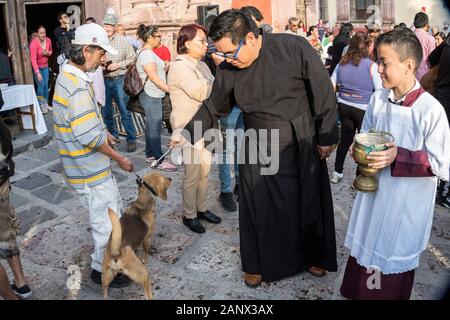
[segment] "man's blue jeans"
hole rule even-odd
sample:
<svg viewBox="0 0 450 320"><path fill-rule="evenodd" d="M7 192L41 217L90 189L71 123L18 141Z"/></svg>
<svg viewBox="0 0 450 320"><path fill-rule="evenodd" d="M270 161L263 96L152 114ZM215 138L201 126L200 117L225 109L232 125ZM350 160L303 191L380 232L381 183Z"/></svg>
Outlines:
<svg viewBox="0 0 450 320"><path fill-rule="evenodd" d="M146 130L145 134L146 144L146 157L148 158L153 156L158 160L163 154L161 148L161 140L162 118L162 98L155 98L148 95L143 91L139 96L139 100L142 106L145 111L146 121Z"/></svg>
<svg viewBox="0 0 450 320"><path fill-rule="evenodd" d="M236 183L238 184L239 177L238 162L238 156L240 148L241 142L238 138L235 148L235 135L226 134L226 145L225 149L223 153L223 164L219 164L219 176L221 187L221 193L228 193L232 192L232 183L231 172L232 156L234 153L234 168ZM229 130L244 129L243 115L239 108L235 106L230 114L226 117L222 117L219 119L222 130Z"/></svg>
<svg viewBox="0 0 450 320"><path fill-rule="evenodd" d="M114 119L114 109L112 105L112 101L113 97L118 106L120 113L122 123L127 135L127 141L128 143L136 141L136 130L132 121L131 114L126 108L129 98L125 93L123 89L124 76L109 78L105 78L105 94L106 98L105 105L102 109L103 118L108 130L116 139L119 135Z"/></svg>

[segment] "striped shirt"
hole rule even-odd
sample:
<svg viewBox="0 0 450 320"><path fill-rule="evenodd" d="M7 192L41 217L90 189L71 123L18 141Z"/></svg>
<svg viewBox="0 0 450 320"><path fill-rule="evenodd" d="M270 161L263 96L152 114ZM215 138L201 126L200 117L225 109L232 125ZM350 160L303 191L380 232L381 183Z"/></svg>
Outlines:
<svg viewBox="0 0 450 320"><path fill-rule="evenodd" d="M69 184L75 188L83 188L85 184L92 187L107 181L111 178L111 165L110 158L96 150L107 141L106 127L103 122L100 110L96 104L92 81L84 72L72 65L66 64L59 75L56 82L53 100L54 129L65 178Z"/></svg>

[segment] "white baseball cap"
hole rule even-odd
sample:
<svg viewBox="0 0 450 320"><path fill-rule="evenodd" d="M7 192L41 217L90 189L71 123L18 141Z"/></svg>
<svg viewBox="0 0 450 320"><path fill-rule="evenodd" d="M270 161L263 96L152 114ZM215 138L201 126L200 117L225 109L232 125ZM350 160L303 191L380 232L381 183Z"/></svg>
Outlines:
<svg viewBox="0 0 450 320"><path fill-rule="evenodd" d="M112 55L117 55L118 51L111 46L106 32L103 27L99 25L94 23L89 23L91 24L86 24L82 25L75 30L75 38L72 42L72 44L79 45L89 45L98 46L102 48Z"/></svg>

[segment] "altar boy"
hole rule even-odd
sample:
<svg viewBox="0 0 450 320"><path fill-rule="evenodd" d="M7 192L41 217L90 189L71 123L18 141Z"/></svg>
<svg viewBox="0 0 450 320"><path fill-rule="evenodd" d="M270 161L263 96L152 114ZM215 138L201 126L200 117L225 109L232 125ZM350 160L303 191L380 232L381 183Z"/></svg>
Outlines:
<svg viewBox="0 0 450 320"><path fill-rule="evenodd" d="M426 249L430 234L433 217L437 179L449 180L450 130L445 112L441 104L421 87L415 76L417 70L422 60L422 47L414 33L407 29L399 28L380 36L375 44L379 62L378 71L381 75L384 89L374 92L363 121L361 132L372 130L389 132L395 137L395 143L387 143L388 150L381 152L373 152L366 158L372 161L371 167L379 169L379 189L373 193L358 193L353 208L344 245L351 250L341 289L341 294L348 299L409 299L414 281L414 271L418 266L421 252Z"/></svg>

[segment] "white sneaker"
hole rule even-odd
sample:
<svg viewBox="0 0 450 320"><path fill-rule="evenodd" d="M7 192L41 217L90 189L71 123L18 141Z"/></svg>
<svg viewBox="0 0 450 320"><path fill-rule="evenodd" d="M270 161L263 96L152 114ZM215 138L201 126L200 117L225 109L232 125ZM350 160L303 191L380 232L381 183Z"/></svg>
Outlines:
<svg viewBox="0 0 450 320"><path fill-rule="evenodd" d="M334 184L338 184L342 179L343 177L343 173L341 173L341 174L335 171L334 171L330 179L330 182Z"/></svg>

